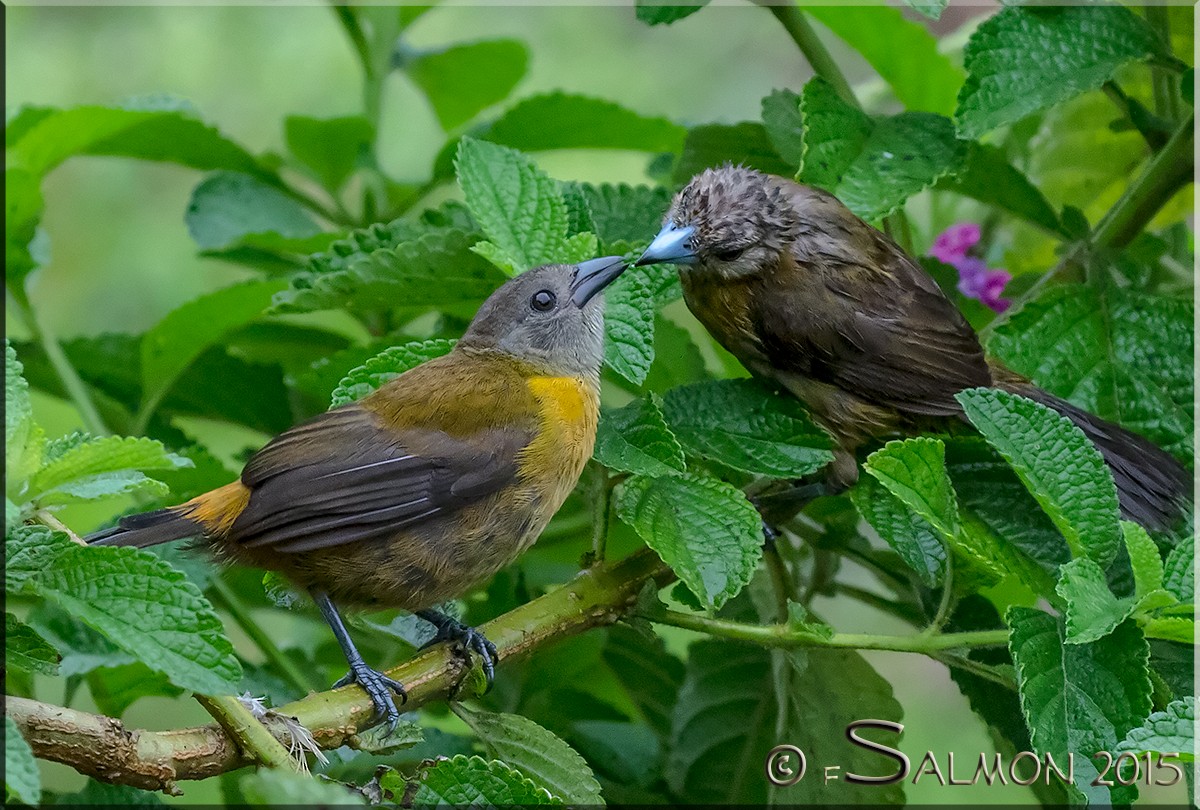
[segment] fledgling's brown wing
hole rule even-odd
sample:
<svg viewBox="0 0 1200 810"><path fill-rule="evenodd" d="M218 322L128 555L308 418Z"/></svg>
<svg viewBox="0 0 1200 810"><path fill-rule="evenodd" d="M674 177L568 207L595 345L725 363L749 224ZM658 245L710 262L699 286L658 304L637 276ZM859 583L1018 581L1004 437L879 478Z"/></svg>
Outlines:
<svg viewBox="0 0 1200 810"><path fill-rule="evenodd" d="M966 388L991 385L991 377L977 334L930 276L893 241L861 220L829 195L783 180L813 225L800 235L789 259L796 265L782 269L768 281L759 330L772 364L839 387L869 402L917 415L954 415L962 412L953 394ZM805 300L796 300L795 290L802 287Z"/></svg>
<svg viewBox="0 0 1200 810"><path fill-rule="evenodd" d="M397 529L450 514L512 483L517 473L517 453L532 440L532 432L516 424L503 424L474 431L469 442L432 427L385 428L377 414L356 404L331 411L281 434L252 458L242 473L242 483L251 490L249 502L230 528L229 539L247 548L269 547L281 553L297 553L394 535Z"/></svg>

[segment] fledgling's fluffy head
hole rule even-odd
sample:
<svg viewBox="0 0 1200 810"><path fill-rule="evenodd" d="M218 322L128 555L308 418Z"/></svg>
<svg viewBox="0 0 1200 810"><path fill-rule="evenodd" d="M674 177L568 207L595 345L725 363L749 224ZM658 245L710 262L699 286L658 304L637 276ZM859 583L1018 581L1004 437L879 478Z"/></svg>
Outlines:
<svg viewBox="0 0 1200 810"><path fill-rule="evenodd" d="M805 241L822 233L825 227L846 217L855 219L833 195L745 167L726 166L706 170L695 176L675 197L666 215L664 228L638 263L671 262L679 264L684 273L715 273L727 278L759 274L777 265L782 254L789 250L799 257L805 252Z"/></svg>

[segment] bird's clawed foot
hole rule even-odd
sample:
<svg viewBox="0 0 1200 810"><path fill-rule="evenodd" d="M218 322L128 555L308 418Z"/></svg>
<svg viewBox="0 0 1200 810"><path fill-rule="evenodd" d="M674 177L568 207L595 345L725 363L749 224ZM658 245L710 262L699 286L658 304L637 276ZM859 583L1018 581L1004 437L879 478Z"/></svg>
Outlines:
<svg viewBox="0 0 1200 810"><path fill-rule="evenodd" d="M401 705L407 701L407 692L401 683L360 662L352 665L350 672L333 684L333 689L352 684L356 684L366 691L375 708L373 723L386 719L390 732L394 732L400 719L400 714L392 694L399 696Z"/></svg>
<svg viewBox="0 0 1200 810"><path fill-rule="evenodd" d="M467 653L477 655L484 672L486 687L485 691L490 690L494 682L495 664L498 659L497 647L478 630L444 614L431 610L425 610L415 614L437 627L437 634L420 649L424 649L440 642L459 642Z"/></svg>

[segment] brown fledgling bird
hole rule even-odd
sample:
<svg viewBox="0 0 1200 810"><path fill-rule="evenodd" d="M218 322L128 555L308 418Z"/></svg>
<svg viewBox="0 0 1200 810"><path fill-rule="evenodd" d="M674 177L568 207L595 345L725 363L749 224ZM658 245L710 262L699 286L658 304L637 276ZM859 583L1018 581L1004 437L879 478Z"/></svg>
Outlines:
<svg viewBox="0 0 1200 810"><path fill-rule="evenodd" d="M924 269L885 234L863 222L830 193L746 168L728 166L701 172L676 195L667 213L665 225L636 264L677 263L686 304L713 336L754 374L775 382L802 400L838 444L825 480L830 491L845 489L858 479L855 451L868 438L921 429L937 419L966 418L954 394L971 387L995 387L1031 398L1072 420L1096 446L1114 475L1123 516L1155 530L1172 525L1191 496L1191 474L1155 444L1044 391L984 353L976 333Z"/></svg>
<svg viewBox="0 0 1200 810"><path fill-rule="evenodd" d="M350 665L350 673L334 686L358 682L393 728L400 716L390 692L405 698L403 685L366 665L346 630L334 604L362 608L402 607L436 626L436 640L457 640L480 657L490 686L497 649L476 630L430 608L488 579L532 544L571 491L592 451L598 415L599 374L603 355L603 298L597 294L626 268L622 259L609 257L572 266L550 265L532 269L505 283L488 298L453 351L407 371L363 399L329 411L276 437L249 460L239 480L169 509L123 518L117 527L88 537L92 544L142 547L193 536L219 559L279 572L310 594L333 631Z"/></svg>

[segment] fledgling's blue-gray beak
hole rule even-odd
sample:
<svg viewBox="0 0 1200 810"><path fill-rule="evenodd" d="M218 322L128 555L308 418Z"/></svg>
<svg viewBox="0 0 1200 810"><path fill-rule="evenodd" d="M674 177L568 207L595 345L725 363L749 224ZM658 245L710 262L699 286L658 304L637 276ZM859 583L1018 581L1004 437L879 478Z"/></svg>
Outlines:
<svg viewBox="0 0 1200 810"><path fill-rule="evenodd" d="M674 221L668 221L639 259L635 263L635 267L658 263L693 264L697 259L690 242L695 232L695 226L678 226Z"/></svg>
<svg viewBox="0 0 1200 810"><path fill-rule="evenodd" d="M571 286L571 301L581 309L592 298L620 275L627 267L626 261L621 256L608 256L577 263Z"/></svg>

